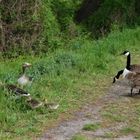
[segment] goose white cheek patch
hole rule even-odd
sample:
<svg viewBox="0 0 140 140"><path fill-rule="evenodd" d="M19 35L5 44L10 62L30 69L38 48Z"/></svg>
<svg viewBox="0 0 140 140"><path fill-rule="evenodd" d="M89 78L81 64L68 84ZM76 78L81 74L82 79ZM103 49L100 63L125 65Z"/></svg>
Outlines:
<svg viewBox="0 0 140 140"><path fill-rule="evenodd" d="M124 56L127 56L131 53L128 52L124 54L126 55Z"/></svg>

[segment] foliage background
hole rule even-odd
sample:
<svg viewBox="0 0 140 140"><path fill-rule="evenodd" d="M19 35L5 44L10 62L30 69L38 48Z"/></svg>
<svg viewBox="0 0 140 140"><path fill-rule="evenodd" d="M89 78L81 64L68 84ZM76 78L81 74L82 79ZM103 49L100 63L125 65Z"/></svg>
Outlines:
<svg viewBox="0 0 140 140"><path fill-rule="evenodd" d="M90 34L91 39L100 37L105 35L112 30L121 29L127 27L134 27L140 23L140 13L139 8L140 2L137 0L106 0L102 1L98 0L62 0L27 0L18 0L14 1L6 0L7 1L1 0L0 5L0 49L2 56L11 57L16 57L23 54L39 54L43 52L48 52L49 49L54 50L57 48L66 47L68 41L77 38L81 38L85 34Z"/></svg>

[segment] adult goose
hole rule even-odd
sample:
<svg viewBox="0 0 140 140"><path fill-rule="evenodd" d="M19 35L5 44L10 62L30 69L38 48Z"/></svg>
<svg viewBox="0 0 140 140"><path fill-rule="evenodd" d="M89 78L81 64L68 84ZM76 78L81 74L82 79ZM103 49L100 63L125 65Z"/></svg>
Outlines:
<svg viewBox="0 0 140 140"><path fill-rule="evenodd" d="M130 71L136 72L140 72L140 65L135 64L131 65L131 55L129 51L125 51L122 53L120 54L123 55L127 56L127 59L126 68L123 70L118 71L117 75L113 78L113 83L117 82L115 81L119 79L120 75L123 75L124 78L128 71L126 70L128 69Z"/></svg>
<svg viewBox="0 0 140 140"><path fill-rule="evenodd" d="M22 87L32 82L32 77L27 76L26 73L26 69L32 66L30 63L25 62L22 66L22 74L18 79L17 81L20 86Z"/></svg>
<svg viewBox="0 0 140 140"><path fill-rule="evenodd" d="M14 93L15 95L22 96L30 96L30 94L22 89L18 87L15 85L11 84L7 84L0 82L0 86L1 86L7 89L10 93Z"/></svg>
<svg viewBox="0 0 140 140"><path fill-rule="evenodd" d="M30 94L22 89L14 85L10 84L4 86L8 89L8 90L16 95L21 96L30 96Z"/></svg>

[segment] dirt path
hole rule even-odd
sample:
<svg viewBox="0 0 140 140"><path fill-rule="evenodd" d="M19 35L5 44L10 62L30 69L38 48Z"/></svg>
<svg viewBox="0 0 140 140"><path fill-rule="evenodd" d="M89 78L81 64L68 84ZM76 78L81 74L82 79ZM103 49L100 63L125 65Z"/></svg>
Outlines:
<svg viewBox="0 0 140 140"><path fill-rule="evenodd" d="M112 132L113 131L117 131L121 129L127 125L126 122L122 122L114 124L112 126L104 128L100 128L93 132L94 131L86 131L82 130L82 129L85 124L98 123L99 123L103 121L101 113L101 111L105 105L112 104L119 100L122 102L129 102L131 99L128 94L130 91L130 90L126 85L124 81L120 81L122 82L118 82L111 87L106 95L98 100L93 104L91 105L85 105L81 111L74 114L74 119L62 122L57 126L47 131L39 140L71 140L74 135L79 134L85 137L86 137L87 140L100 139L112 139L112 138L106 138L106 133ZM123 136L114 138L113 139L120 140L133 140L135 139L133 135L125 135Z"/></svg>

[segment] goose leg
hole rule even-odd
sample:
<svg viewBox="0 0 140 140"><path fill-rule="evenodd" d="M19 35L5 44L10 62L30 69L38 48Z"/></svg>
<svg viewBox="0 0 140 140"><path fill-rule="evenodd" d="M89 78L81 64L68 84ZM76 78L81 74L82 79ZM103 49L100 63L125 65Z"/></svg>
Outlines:
<svg viewBox="0 0 140 140"><path fill-rule="evenodd" d="M139 95L140 93L140 88L138 93Z"/></svg>
<svg viewBox="0 0 140 140"><path fill-rule="evenodd" d="M131 97L133 95L132 90L133 92L133 88L131 88Z"/></svg>

